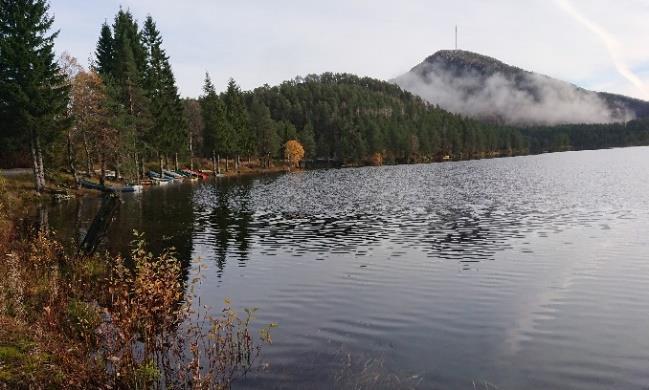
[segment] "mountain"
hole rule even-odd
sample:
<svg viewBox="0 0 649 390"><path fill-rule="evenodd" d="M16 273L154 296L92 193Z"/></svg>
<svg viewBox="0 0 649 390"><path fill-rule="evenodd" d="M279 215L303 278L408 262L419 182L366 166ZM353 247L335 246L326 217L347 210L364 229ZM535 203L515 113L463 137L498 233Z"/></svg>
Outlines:
<svg viewBox="0 0 649 390"><path fill-rule="evenodd" d="M649 102L620 95L590 91L560 80L512 66L490 57L471 52L459 50L444 50L436 53L426 59L407 73L392 80L397 85L448 111L502 124L522 126L539 125L554 125L574 123L586 124L624 122L637 118L649 117Z"/></svg>

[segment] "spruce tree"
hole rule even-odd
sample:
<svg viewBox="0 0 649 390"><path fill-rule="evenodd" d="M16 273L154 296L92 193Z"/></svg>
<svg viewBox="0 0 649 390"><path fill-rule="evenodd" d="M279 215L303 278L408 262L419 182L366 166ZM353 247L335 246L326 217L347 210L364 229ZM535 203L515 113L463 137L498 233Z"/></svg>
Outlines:
<svg viewBox="0 0 649 390"><path fill-rule="evenodd" d="M256 139L256 150L257 154L265 159L269 157L274 157L280 152L280 140L277 134L276 124L274 122L271 117L269 108L258 99L254 97L250 109L250 116L251 132Z"/></svg>
<svg viewBox="0 0 649 390"><path fill-rule="evenodd" d="M48 14L49 6L46 0L0 0L0 126L10 137L24 142L29 141L36 189L41 192L45 186L45 179L43 161L43 153L49 142L59 136L69 124L66 114L68 105L69 86L55 59L54 42L58 32L50 32L54 19Z"/></svg>
<svg viewBox="0 0 649 390"><path fill-rule="evenodd" d="M104 23L101 28L100 37L96 47L95 56L96 56L95 67L95 71L104 77L113 75L114 69L115 54L114 51L114 42L111 29L107 23Z"/></svg>
<svg viewBox="0 0 649 390"><path fill-rule="evenodd" d="M117 131L118 137L118 146L111 153L116 170L120 169L122 162L132 162L134 177L139 171L138 166L142 150L148 148L146 137L152 122L150 110L150 104L143 86L146 61L146 51L142 42L142 35L136 22L130 12L120 9L113 20L112 31L106 23L102 27L96 51L96 69L101 75L107 89L108 99L108 107L112 117L111 124ZM124 156L130 157L125 161Z"/></svg>
<svg viewBox="0 0 649 390"><path fill-rule="evenodd" d="M309 158L313 158L316 154L315 135L315 131L310 121L304 126L304 127L298 134L298 139L303 146L305 150L305 155Z"/></svg>
<svg viewBox="0 0 649 390"><path fill-rule="evenodd" d="M150 110L153 122L149 132L149 139L158 152L168 156L183 150L186 144L187 132L187 126L185 121L183 108L168 57L162 47L162 39L151 16L147 16L142 35L147 58L144 76L144 85L150 104Z"/></svg>
<svg viewBox="0 0 649 390"><path fill-rule="evenodd" d="M228 147L227 137L230 131L226 118L226 112L224 104L216 92L213 84L208 73L206 75L203 91L204 93L200 100L203 120L203 136L204 154L210 157L212 153L225 154L229 152Z"/></svg>
<svg viewBox="0 0 649 390"><path fill-rule="evenodd" d="M239 86L236 84L235 80L231 78L228 83L226 91L223 96L226 109L226 116L230 132L227 136L227 153L241 154L242 153L252 153L253 141L248 128L248 121L246 108L243 101L243 96Z"/></svg>

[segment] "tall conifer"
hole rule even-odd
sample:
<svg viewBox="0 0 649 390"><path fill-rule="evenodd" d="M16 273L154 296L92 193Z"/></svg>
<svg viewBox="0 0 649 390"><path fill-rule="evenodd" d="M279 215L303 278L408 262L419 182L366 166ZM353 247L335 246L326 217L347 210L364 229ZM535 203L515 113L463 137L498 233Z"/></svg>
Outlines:
<svg viewBox="0 0 649 390"><path fill-rule="evenodd" d="M203 133L204 155L210 155L214 152L223 155L229 153L226 136L230 132L226 118L226 112L224 104L216 92L213 84L208 73L206 75L203 90L203 95L200 100L203 119Z"/></svg>
<svg viewBox="0 0 649 390"><path fill-rule="evenodd" d="M159 153L170 155L184 150L183 146L186 145L187 131L183 108L168 57L162 46L162 38L151 16L147 16L142 34L146 55L146 65L144 75L144 86L150 102L150 109L153 122L149 132L149 138Z"/></svg>
<svg viewBox="0 0 649 390"><path fill-rule="evenodd" d="M14 138L24 142L28 140L30 145L36 189L42 191L45 185L45 178L43 162L43 153L50 141L59 136L69 123L66 117L69 87L65 77L55 59L54 40L59 32L50 32L54 19L48 14L49 6L46 0L0 0L0 128Z"/></svg>

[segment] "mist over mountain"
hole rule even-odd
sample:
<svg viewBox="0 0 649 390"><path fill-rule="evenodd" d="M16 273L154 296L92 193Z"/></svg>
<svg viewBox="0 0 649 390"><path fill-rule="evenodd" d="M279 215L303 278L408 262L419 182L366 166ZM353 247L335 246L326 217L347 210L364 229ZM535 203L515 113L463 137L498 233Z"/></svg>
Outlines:
<svg viewBox="0 0 649 390"><path fill-rule="evenodd" d="M511 125L554 125L574 123L587 124L625 122L630 120L649 116L649 102L614 94L593 92L563 81L508 65L496 59L475 53L459 50L446 50L437 52L409 71L393 80L399 86L446 110L484 120Z"/></svg>

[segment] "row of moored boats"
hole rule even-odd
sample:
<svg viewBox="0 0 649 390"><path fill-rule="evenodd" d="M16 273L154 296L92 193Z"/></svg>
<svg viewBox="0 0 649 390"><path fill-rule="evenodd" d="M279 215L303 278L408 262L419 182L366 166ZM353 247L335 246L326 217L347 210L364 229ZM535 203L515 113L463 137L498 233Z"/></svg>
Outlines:
<svg viewBox="0 0 649 390"><path fill-rule="evenodd" d="M192 181L202 179L204 180L210 178L207 173L195 170L185 169L173 171L169 170L163 170L162 173L154 171L149 171L147 174L149 180L142 181L142 184L133 185L115 186L108 186L82 179L81 184L83 188L94 189L106 192L139 192L143 190L144 185L165 185L177 181L191 180Z"/></svg>
<svg viewBox="0 0 649 390"><path fill-rule="evenodd" d="M209 175L200 171L186 169L173 171L169 170L162 170L162 175L160 172L152 171L148 171L148 176L153 184L162 185L170 183L175 181L207 179Z"/></svg>

